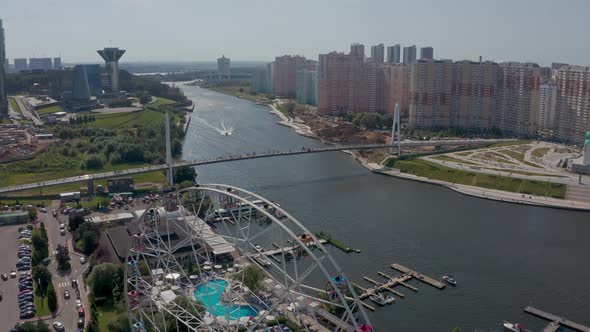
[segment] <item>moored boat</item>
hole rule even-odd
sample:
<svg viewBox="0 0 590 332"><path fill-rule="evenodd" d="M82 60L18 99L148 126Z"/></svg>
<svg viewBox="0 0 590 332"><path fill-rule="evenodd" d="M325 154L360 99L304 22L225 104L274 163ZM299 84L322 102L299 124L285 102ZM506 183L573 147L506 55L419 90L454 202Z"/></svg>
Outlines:
<svg viewBox="0 0 590 332"><path fill-rule="evenodd" d="M371 300L381 306L386 306L384 305L388 304L385 298L379 293L372 295L370 297Z"/></svg>
<svg viewBox="0 0 590 332"><path fill-rule="evenodd" d="M456 286L457 284L456 280L454 279L452 275L445 275L441 278L449 284L453 286Z"/></svg>
<svg viewBox="0 0 590 332"><path fill-rule="evenodd" d="M506 331L521 332L531 332L531 331L524 328L525 327L521 325L523 324L515 323L511 323L503 320L502 325Z"/></svg>

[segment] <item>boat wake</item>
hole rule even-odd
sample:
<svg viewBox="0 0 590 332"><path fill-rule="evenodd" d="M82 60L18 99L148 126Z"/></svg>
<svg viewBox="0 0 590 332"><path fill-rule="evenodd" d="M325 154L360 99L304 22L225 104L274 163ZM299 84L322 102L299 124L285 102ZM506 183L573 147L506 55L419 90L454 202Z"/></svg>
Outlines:
<svg viewBox="0 0 590 332"><path fill-rule="evenodd" d="M224 120L222 119L219 120L219 125L217 126L214 125L201 118L196 118L199 122L216 132L217 132L221 135L227 136L232 135L235 130L236 130L237 126L233 124L226 125Z"/></svg>

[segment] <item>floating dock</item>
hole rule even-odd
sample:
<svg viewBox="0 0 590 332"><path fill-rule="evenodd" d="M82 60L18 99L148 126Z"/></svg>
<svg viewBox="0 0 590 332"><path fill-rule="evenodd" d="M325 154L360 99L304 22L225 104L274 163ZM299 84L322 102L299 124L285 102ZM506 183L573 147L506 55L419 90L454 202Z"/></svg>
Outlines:
<svg viewBox="0 0 590 332"><path fill-rule="evenodd" d="M284 253L291 252L299 247L298 245L293 246L292 244L291 246L275 249L267 251L263 251L259 253L252 256L253 258L257 258L263 256L272 256L280 254L284 252ZM318 241L320 244L324 244L328 242L327 241L323 239L319 239ZM315 246L316 246L316 242L311 242L307 244L308 247ZM275 246L276 248L276 244L272 244Z"/></svg>
<svg viewBox="0 0 590 332"><path fill-rule="evenodd" d="M439 289L443 289L446 285L442 282L433 278L427 276L417 272L400 264L395 263L391 265L391 269L392 268L404 274L409 275L415 278L420 281L424 282L430 285Z"/></svg>
<svg viewBox="0 0 590 332"><path fill-rule="evenodd" d="M396 263L391 265L392 268L402 273L402 275L394 277L380 271L376 271L378 275L386 279L386 281L381 282L373 279L367 276L363 276L363 279L372 284L372 287L365 288L353 282L352 285L360 291L359 299L364 300L375 294L383 291L387 291L401 298L406 296L393 288L398 285L408 288L414 292L418 292L418 288L408 284L406 282L414 278L418 280L426 283L436 288L441 289L445 288L445 284L435 279L421 274L411 269ZM361 302L367 307L369 307L365 302ZM374 307L369 309L374 310Z"/></svg>
<svg viewBox="0 0 590 332"><path fill-rule="evenodd" d="M552 323L547 326L543 331L557 331L560 326L566 327L570 329L582 332L590 332L590 327L586 326L552 314L546 312L531 306L524 307L524 311L528 313L547 320L550 320ZM557 329L554 327L557 326Z"/></svg>

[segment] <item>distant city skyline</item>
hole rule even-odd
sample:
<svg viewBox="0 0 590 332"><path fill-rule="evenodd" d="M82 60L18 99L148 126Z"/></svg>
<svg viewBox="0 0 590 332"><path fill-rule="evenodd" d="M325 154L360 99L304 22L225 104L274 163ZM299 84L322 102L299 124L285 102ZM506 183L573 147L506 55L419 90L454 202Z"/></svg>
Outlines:
<svg viewBox="0 0 590 332"><path fill-rule="evenodd" d="M590 44L581 42L586 39L586 14L590 8L590 1L574 0L564 3L548 0L476 2L465 0L411 2L394 0L329 0L321 1L303 0L295 2L264 0L246 2L234 1L199 3L188 0L178 0L173 4L158 0L107 0L99 2L82 2L75 0L34 0L26 5L16 0L4 0L2 7L2 17L6 34L6 54L9 59L57 56L61 55L64 63L98 63L102 61L94 51L105 47L119 47L128 50L124 62L214 61L222 54L238 61L272 61L275 56L286 54L300 55L317 60L318 55L332 51L347 51L351 43L363 43L366 48L383 43L385 47L399 44L403 47L414 45L419 47L430 46L436 50L435 58L459 60L477 60L481 55L485 60L504 61L536 62L543 66L556 62L584 65L590 65Z"/></svg>

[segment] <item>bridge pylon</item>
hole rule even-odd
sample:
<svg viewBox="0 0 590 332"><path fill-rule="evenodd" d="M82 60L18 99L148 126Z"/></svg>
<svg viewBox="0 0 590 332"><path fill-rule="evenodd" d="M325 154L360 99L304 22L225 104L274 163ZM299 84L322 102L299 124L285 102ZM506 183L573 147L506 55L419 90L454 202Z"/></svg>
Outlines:
<svg viewBox="0 0 590 332"><path fill-rule="evenodd" d="M397 129L397 151L398 157L401 156L401 124L400 117L399 104L397 103L396 102L394 110L392 127L390 144L389 155L393 155L393 146L395 142L395 137L396 127Z"/></svg>

